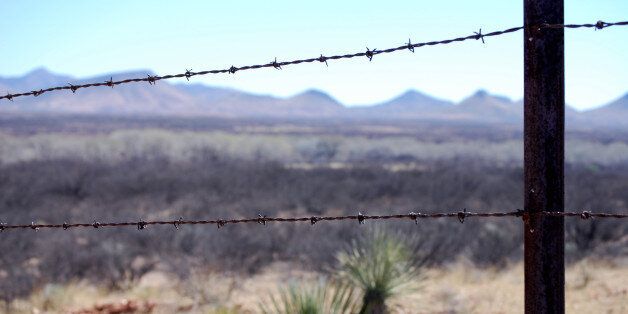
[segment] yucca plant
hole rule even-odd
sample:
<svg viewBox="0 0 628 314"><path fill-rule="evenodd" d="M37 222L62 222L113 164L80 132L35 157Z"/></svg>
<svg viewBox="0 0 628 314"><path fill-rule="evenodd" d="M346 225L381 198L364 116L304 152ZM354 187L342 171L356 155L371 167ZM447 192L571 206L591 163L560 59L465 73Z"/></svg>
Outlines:
<svg viewBox="0 0 628 314"><path fill-rule="evenodd" d="M412 239L400 233L392 233L378 228L370 229L366 236L354 241L348 250L340 252L337 256L339 267L339 278L361 289L362 293L362 302L359 313L364 314L378 314L387 312L387 303L391 298L415 291L418 287L422 276L420 266L413 256Z"/></svg>
<svg viewBox="0 0 628 314"><path fill-rule="evenodd" d="M332 283L322 279L317 284L309 285L303 283L299 284L293 284L286 288L279 291L278 295L272 296L265 302L259 305L262 313L299 314L343 314L356 313L359 305L359 300L358 295L350 284Z"/></svg>

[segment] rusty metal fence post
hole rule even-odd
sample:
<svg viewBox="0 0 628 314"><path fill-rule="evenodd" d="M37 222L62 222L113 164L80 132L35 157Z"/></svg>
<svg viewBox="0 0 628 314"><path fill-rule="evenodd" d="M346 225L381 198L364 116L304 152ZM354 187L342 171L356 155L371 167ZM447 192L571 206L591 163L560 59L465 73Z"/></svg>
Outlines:
<svg viewBox="0 0 628 314"><path fill-rule="evenodd" d="M564 281L564 221L562 217L553 217L536 215L532 213L546 210L557 211L564 211L564 59L564 28L544 29L533 27L545 23L564 24L564 11L563 0L524 0L524 174L525 178L524 205L526 215L524 231L525 289L525 313L565 313Z"/></svg>

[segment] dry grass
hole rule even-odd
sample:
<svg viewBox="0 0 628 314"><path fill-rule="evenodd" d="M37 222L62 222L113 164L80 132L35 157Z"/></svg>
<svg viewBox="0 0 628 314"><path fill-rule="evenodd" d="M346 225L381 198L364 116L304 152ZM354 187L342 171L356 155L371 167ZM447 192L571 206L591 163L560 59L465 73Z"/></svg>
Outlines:
<svg viewBox="0 0 628 314"><path fill-rule="evenodd" d="M430 278L421 294L415 295L413 300L409 299L403 300L399 313L523 313L523 300L524 287L523 268L521 264L510 267L504 271L489 269L482 270L475 268L466 267L461 263L446 269L432 270ZM628 266L609 263L595 262L584 262L568 267L566 281L566 313L626 313L628 309Z"/></svg>
<svg viewBox="0 0 628 314"><path fill-rule="evenodd" d="M153 313L187 312L192 313L256 313L260 301L292 281L314 281L320 275L284 264L275 264L259 274L248 278L208 273L196 273L189 281L179 282L161 273L151 273L124 290L112 291L92 286L82 282L76 282L63 286L47 285L26 299L12 303L10 313L63 313L92 308L98 304L112 303L117 304L129 300L156 304ZM421 291L394 301L393 310L398 313L523 313L523 265L514 265L505 270L487 269L478 269L461 262L445 268L428 270L429 277L423 282ZM584 261L568 268L566 288L567 313L628 313L628 265L625 261L607 262ZM1 313L7 308L0 308Z"/></svg>

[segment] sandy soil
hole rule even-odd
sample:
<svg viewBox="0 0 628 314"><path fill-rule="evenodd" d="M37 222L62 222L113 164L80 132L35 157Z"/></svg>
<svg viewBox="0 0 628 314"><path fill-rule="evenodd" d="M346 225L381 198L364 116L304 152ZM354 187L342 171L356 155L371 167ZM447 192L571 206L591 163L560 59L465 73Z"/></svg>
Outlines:
<svg viewBox="0 0 628 314"><path fill-rule="evenodd" d="M13 302L10 309L5 306L0 307L0 313L105 313L93 311L98 306L136 307L138 313L150 309L155 313L256 313L260 302L290 282L316 281L321 275L286 264L279 263L254 276L246 278L224 274L198 273L189 280L180 282L163 273L150 273L122 290L112 291L79 282L63 285L47 285L26 299ZM390 303L394 313L523 313L523 268L520 264L509 267L505 270L479 269L460 262L445 268L429 270L420 290L412 294L396 298ZM566 287L567 313L628 313L628 262L599 262L584 261L568 268Z"/></svg>

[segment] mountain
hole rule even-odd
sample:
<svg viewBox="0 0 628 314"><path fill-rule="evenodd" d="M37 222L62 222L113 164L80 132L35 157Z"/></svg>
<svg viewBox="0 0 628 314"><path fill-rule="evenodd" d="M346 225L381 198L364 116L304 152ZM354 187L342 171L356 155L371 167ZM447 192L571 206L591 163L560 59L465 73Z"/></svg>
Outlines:
<svg viewBox="0 0 628 314"><path fill-rule="evenodd" d="M65 85L73 79L69 76L53 74L44 68L37 68L32 71L27 73L23 76L19 77L0 78L0 85L8 92L16 92L36 90L50 86L54 86Z"/></svg>
<svg viewBox="0 0 628 314"><path fill-rule="evenodd" d="M476 121L521 123L523 120L523 106L519 103L514 102L506 97L492 95L484 90L479 90L461 102L452 110L452 114L458 119Z"/></svg>
<svg viewBox="0 0 628 314"><path fill-rule="evenodd" d="M615 127L620 128L628 128L628 92L621 97L604 106L585 112L588 116L592 117L594 121L599 122L605 124L609 124Z"/></svg>
<svg viewBox="0 0 628 314"><path fill-rule="evenodd" d="M415 90L409 90L397 97L385 102L371 106L358 107L353 109L353 114L370 115L375 114L380 117L395 118L434 118L454 106L452 102L435 98L427 95Z"/></svg>
<svg viewBox="0 0 628 314"><path fill-rule="evenodd" d="M187 82L175 84L165 81L159 81L150 87L147 83L134 83L108 87L99 87L77 90L74 95L70 90L47 93L38 97L19 97L12 102L0 101L1 111L135 115L166 115L207 116L241 118L328 118L376 120L408 119L445 122L495 123L520 125L523 121L523 101L511 101L506 97L494 95L484 90L480 90L456 104L446 100L435 98L415 90L409 90L391 100L372 105L347 107L321 90L308 90L287 98L248 93L228 88L215 87ZM81 79L52 73L41 67L19 77L0 78L0 93L29 91L54 86L95 82L104 82L112 78L116 80L154 75L150 70L114 73ZM591 111L578 112L569 107L566 108L567 127L571 128L602 127L620 127L628 129L628 94L607 105Z"/></svg>
<svg viewBox="0 0 628 314"><path fill-rule="evenodd" d="M609 112L621 113L623 114L627 112L628 110L628 93L625 94L625 95L621 97L607 105L597 109L598 111Z"/></svg>
<svg viewBox="0 0 628 314"><path fill-rule="evenodd" d="M232 89L224 88L212 87L201 84L179 84L174 86L180 91L193 97L197 115L206 115L228 117L251 117L267 115L273 116L272 110L277 110L276 104L282 99L266 95L258 95L246 93Z"/></svg>
<svg viewBox="0 0 628 314"><path fill-rule="evenodd" d="M328 117L340 115L347 109L336 100L327 94L319 90L315 90L311 89L286 99L281 102L285 111L289 114L304 116Z"/></svg>

